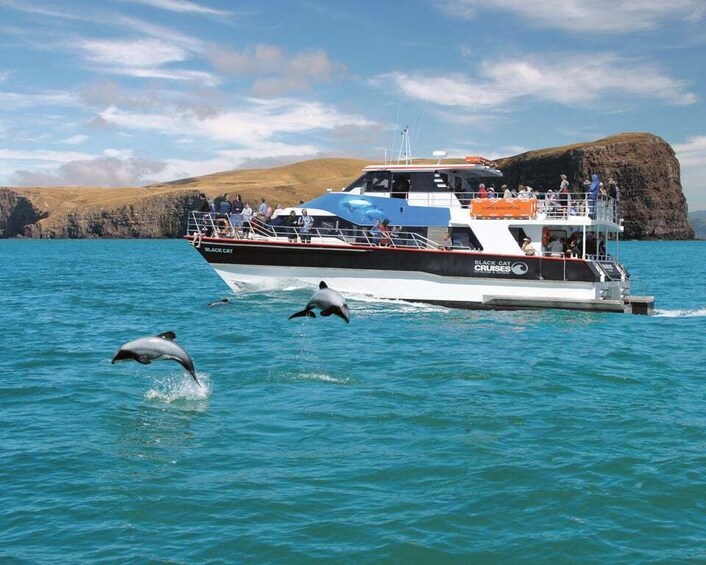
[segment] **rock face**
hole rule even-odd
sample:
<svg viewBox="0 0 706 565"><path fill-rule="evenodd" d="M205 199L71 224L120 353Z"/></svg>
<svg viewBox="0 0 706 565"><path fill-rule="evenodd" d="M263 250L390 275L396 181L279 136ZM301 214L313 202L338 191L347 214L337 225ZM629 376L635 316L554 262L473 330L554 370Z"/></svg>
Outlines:
<svg viewBox="0 0 706 565"><path fill-rule="evenodd" d="M184 191L144 198L130 204L110 209L98 209L74 210L49 222L27 226L24 233L29 237L54 238L175 238L186 234L187 212L194 209L199 201L198 191Z"/></svg>
<svg viewBox="0 0 706 565"><path fill-rule="evenodd" d="M340 188L356 178L365 163L354 160L320 159L274 169L227 172L139 189L0 189L0 237L69 238L169 238L182 236L186 231L187 211L195 208L200 190L213 197L225 192L240 193L253 204L262 196L286 206L322 193L326 187ZM687 221L687 205L681 189L679 164L671 147L661 138L645 133L626 133L587 143L528 152L497 161L508 185L528 184L539 192L559 188L559 174L567 174L574 192L583 192L582 181L595 172L605 184L610 176L617 181L621 191L621 215L624 219L625 237L637 239L693 239L695 233Z"/></svg>
<svg viewBox="0 0 706 565"><path fill-rule="evenodd" d="M26 230L27 226L32 226L47 215L36 208L29 199L12 190L0 188L0 237L6 238L24 234Z"/></svg>
<svg viewBox="0 0 706 565"><path fill-rule="evenodd" d="M630 239L694 239L694 232L687 220L687 206L680 182L680 166L673 150L664 140L654 135L645 133L625 133L586 143L528 152L512 157L501 159L497 162L505 177L504 182L512 188L520 184L527 184L540 192L559 189L560 174L566 174L571 185L572 192L585 192L581 183L595 173L606 186L611 176L617 183L621 191L620 214L624 219L625 232L623 237Z"/></svg>

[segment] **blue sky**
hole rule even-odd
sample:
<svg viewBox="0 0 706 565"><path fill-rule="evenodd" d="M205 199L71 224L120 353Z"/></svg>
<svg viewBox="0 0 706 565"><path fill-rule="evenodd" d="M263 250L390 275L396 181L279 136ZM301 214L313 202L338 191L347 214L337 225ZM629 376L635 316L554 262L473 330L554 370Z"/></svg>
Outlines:
<svg viewBox="0 0 706 565"><path fill-rule="evenodd" d="M139 185L238 168L268 166L328 155L382 159L385 151L397 157L402 127L410 126L414 156L426 157L440 148L455 156L478 154L493 158L539 148L590 140L625 131L647 131L661 136L674 147L682 166L682 182L691 210L706 209L706 0L505 0L307 1L125 0L82 1L0 0L0 185Z"/></svg>

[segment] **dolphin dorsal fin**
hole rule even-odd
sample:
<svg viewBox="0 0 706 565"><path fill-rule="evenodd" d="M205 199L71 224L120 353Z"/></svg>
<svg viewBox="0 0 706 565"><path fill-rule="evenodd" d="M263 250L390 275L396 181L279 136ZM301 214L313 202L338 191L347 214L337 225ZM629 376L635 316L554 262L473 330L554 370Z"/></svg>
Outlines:
<svg viewBox="0 0 706 565"><path fill-rule="evenodd" d="M157 337L169 340L173 340L177 337L173 331L169 331L158 334Z"/></svg>
<svg viewBox="0 0 706 565"><path fill-rule="evenodd" d="M325 282L323 281L322 280L319 284L319 288L322 289L328 288Z"/></svg>

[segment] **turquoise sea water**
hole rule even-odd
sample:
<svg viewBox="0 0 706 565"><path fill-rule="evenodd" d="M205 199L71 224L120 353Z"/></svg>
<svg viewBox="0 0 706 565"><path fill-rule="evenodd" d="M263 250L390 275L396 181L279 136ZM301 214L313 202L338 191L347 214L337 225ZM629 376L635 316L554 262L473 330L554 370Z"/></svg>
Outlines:
<svg viewBox="0 0 706 565"><path fill-rule="evenodd" d="M633 275L633 294L654 294L658 311L655 317L563 312L474 312L350 298L351 324L336 318L286 319L307 303L311 289L278 289L238 296L229 307L207 308L208 303L228 295L225 285L186 242L179 241L0 241L0 563L119 563L332 562L613 563L706 562L706 242L625 242L620 254ZM173 362L109 364L120 345L134 337L173 330L191 354L205 389L201 389Z"/></svg>

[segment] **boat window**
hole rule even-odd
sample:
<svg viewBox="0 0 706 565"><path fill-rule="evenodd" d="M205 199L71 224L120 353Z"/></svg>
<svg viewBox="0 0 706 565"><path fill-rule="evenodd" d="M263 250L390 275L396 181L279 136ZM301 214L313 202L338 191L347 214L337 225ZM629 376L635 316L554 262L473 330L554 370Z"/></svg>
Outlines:
<svg viewBox="0 0 706 565"><path fill-rule="evenodd" d="M518 243L518 245L521 245L524 238L528 236L527 235L523 228L519 227L510 227L509 230L513 236L513 237Z"/></svg>
<svg viewBox="0 0 706 565"><path fill-rule="evenodd" d="M364 174L357 179L352 183L345 188L343 192L349 192L357 188L359 188L362 192L365 190L368 174Z"/></svg>
<svg viewBox="0 0 706 565"><path fill-rule="evenodd" d="M391 188L391 175L389 171L378 171L374 172L371 172L366 175L366 183L364 191L367 192L389 192Z"/></svg>
<svg viewBox="0 0 706 565"><path fill-rule="evenodd" d="M392 192L391 195L394 198L406 198L410 190L410 173L394 173L393 176Z"/></svg>
<svg viewBox="0 0 706 565"><path fill-rule="evenodd" d="M469 248L475 250L482 250L483 248L481 244L471 228L463 227L452 227L450 235L451 235L452 243L453 248Z"/></svg>
<svg viewBox="0 0 706 565"><path fill-rule="evenodd" d="M436 172L435 173L421 172L419 173L410 173L410 183L411 181L410 191L416 193L445 192L449 192L449 184L448 174Z"/></svg>

